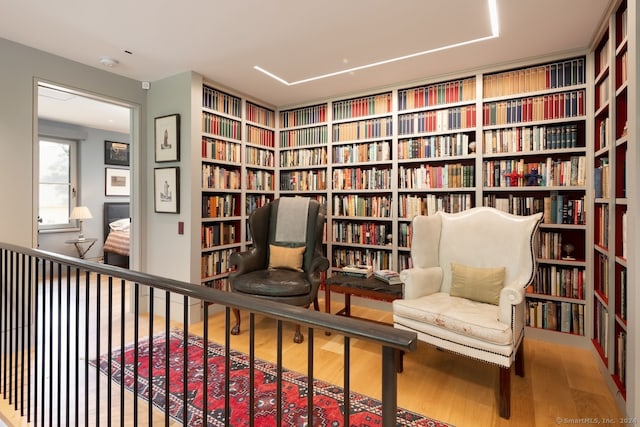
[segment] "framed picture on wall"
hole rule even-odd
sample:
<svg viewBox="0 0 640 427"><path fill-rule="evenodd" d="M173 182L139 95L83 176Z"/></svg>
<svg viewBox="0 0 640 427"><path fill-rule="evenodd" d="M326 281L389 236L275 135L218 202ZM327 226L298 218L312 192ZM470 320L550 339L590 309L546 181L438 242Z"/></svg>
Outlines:
<svg viewBox="0 0 640 427"><path fill-rule="evenodd" d="M115 168L105 168L105 196L130 196L130 173L129 169Z"/></svg>
<svg viewBox="0 0 640 427"><path fill-rule="evenodd" d="M129 144L127 143L108 141L105 140L105 164L109 165L130 166L130 151Z"/></svg>
<svg viewBox="0 0 640 427"><path fill-rule="evenodd" d="M179 181L179 167L167 167L163 168L154 168L154 200L155 212L160 213L179 213L179 200L180 196Z"/></svg>
<svg viewBox="0 0 640 427"><path fill-rule="evenodd" d="M154 128L155 136L155 162L164 162L179 161L180 145L179 137L180 133L180 118L179 113L155 118L155 124Z"/></svg>

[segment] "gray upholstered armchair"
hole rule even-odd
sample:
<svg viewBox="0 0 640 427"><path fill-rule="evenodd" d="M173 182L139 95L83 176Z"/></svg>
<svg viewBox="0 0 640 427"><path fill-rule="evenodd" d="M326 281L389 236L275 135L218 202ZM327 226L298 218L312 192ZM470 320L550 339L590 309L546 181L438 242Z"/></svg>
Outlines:
<svg viewBox="0 0 640 427"><path fill-rule="evenodd" d="M317 201L301 197L283 197L255 210L250 214L249 223L253 246L250 250L232 255L229 263L237 269L230 274L230 288L233 292L255 296L293 305L307 307L313 303L315 309L319 311L317 296L321 280L321 273L329 269L329 261L322 253L322 242L325 219L323 208ZM238 310L233 310L236 322L230 333L236 335L240 333L240 316ZM297 324L294 341L298 343L304 339Z"/></svg>
<svg viewBox="0 0 640 427"><path fill-rule="evenodd" d="M541 213L529 216L516 216L488 207L479 207L455 214L438 213L431 216L418 216L413 219L411 251L413 268L400 272L404 285L404 298L393 302L394 327L417 332L419 340L449 351L498 366L500 371L499 409L501 418L510 418L510 389L511 367L514 362L517 375L524 376L523 346L525 317L525 288L533 281L536 265L533 248L535 235L542 217ZM402 359L398 370L402 370Z"/></svg>

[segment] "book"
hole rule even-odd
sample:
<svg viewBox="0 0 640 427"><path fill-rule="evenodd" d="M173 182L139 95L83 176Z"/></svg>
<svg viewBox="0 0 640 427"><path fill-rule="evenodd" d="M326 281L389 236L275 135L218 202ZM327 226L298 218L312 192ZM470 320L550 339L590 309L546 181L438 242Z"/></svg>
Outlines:
<svg viewBox="0 0 640 427"><path fill-rule="evenodd" d="M359 277L368 278L373 274L373 270L372 266L353 264L342 267L342 274L351 276L355 277Z"/></svg>
<svg viewBox="0 0 640 427"><path fill-rule="evenodd" d="M402 282L399 273L392 270L385 269L381 270L377 270L372 274L375 278L384 282L390 285L401 284Z"/></svg>

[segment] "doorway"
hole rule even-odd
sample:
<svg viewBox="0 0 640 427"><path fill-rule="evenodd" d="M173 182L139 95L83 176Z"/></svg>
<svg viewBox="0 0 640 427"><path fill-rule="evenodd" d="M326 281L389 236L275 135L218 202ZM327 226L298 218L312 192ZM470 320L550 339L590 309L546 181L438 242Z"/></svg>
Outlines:
<svg viewBox="0 0 640 427"><path fill-rule="evenodd" d="M132 131L138 108L118 101L43 81L36 81L35 86L37 93L37 137L34 142L35 186L34 190L37 219L36 246L40 249L99 262L104 262L104 243L110 230L109 223L117 219L105 213L110 205L128 206L129 210L123 210L129 219L133 216L134 186L132 180L136 157L136 138ZM133 232L129 247L133 247Z"/></svg>

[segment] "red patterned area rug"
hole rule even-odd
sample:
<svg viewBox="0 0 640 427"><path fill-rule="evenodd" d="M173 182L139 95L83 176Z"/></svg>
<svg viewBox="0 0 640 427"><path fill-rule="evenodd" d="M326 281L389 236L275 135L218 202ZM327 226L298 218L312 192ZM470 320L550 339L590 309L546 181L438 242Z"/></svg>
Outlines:
<svg viewBox="0 0 640 427"><path fill-rule="evenodd" d="M184 337L182 331L172 331L170 335L169 388L169 415L177 421L182 421L186 409L188 426L202 426L203 390L203 341L201 337L189 336L188 343L187 401L186 408L183 401ZM283 369L282 401L283 405L282 421L284 426L343 426L342 388L318 380L314 381L314 410L312 423L307 423L307 377L300 373ZM149 389L149 367L153 370L153 381L152 399L154 405L164 412L165 400L165 334L153 338L153 364L149 359L149 340L140 341L138 348L138 391L141 397L148 401ZM276 365L255 358L255 402L254 425L268 427L275 426L276 408ZM231 361L230 376L231 426L249 426L249 356L232 350L230 356ZM208 343L208 412L206 426L224 426L224 347L214 343ZM351 391L349 425L354 426L381 426L381 401ZM134 351L133 346L126 346L124 354L124 366L122 360L122 353L118 350L112 352L112 380L121 385L123 371L126 390L133 391L134 376L133 371ZM406 410L397 408L397 426L447 426L449 425ZM100 369L104 374L110 369L105 355L100 358Z"/></svg>

